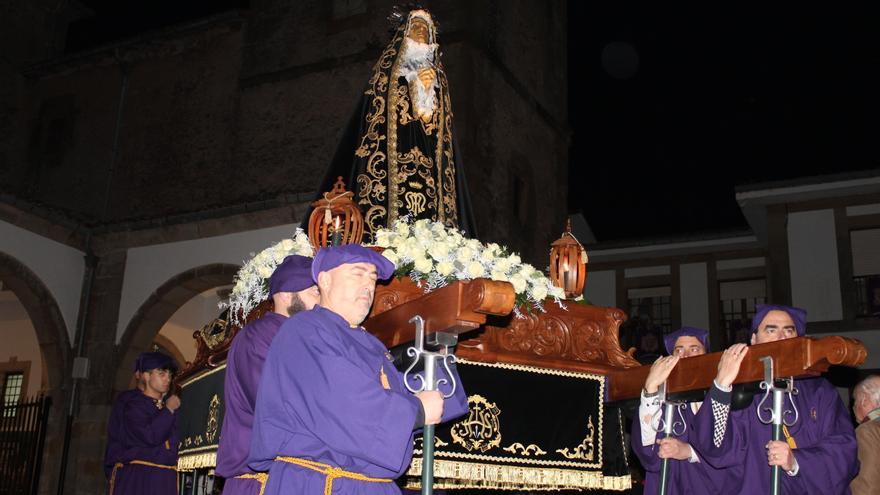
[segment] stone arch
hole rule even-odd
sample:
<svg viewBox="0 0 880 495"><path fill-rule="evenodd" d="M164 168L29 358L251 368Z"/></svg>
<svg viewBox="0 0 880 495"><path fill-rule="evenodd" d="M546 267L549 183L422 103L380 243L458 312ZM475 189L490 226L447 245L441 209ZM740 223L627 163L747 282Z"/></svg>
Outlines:
<svg viewBox="0 0 880 495"><path fill-rule="evenodd" d="M120 360L117 364L117 370L113 386L114 393L128 388L131 382L132 372L131 366L139 353L149 350L151 343L162 327L179 308L193 297L211 288L231 284L234 276L240 267L232 264L217 263L192 268L173 277L161 285L139 308L126 327L119 345L120 353Z"/></svg>
<svg viewBox="0 0 880 495"><path fill-rule="evenodd" d="M33 324L45 364L48 389L60 389L65 384L71 356L71 347L66 326L58 304L48 288L30 268L6 253L0 251L0 279L4 286L12 290L21 302Z"/></svg>
<svg viewBox="0 0 880 495"><path fill-rule="evenodd" d="M40 486L53 492L57 484L56 476L60 463L59 453L63 444L67 402L70 388L70 375L72 351L67 329L60 309L55 298L40 278L27 266L12 256L0 251L0 279L4 286L13 291L25 309L36 333L43 365L42 385L52 400L45 443Z"/></svg>

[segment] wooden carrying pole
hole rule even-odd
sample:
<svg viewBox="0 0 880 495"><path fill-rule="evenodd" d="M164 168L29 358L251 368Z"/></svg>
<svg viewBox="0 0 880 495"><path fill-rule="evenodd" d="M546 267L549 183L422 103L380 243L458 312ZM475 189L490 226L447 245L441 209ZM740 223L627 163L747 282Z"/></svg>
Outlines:
<svg viewBox="0 0 880 495"><path fill-rule="evenodd" d="M764 376L764 369L760 357L773 356L777 377L819 376L832 365L856 367L864 363L867 355L865 346L858 340L837 336L820 338L800 337L750 346L734 384L761 381ZM667 379L667 393L684 392L709 388L716 375L722 352L681 359ZM651 365L641 367L610 372L608 376L609 384L608 398L609 402L639 398Z"/></svg>

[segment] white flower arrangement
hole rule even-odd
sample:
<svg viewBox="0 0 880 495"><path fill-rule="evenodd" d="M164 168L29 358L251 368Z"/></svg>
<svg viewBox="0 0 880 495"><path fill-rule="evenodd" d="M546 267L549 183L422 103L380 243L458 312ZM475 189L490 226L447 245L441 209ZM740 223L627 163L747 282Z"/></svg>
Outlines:
<svg viewBox="0 0 880 495"><path fill-rule="evenodd" d="M509 254L505 248L495 243L484 244L477 240L465 238L460 232L446 227L441 223L422 219L413 223L407 217L396 221L390 228L381 228L375 234L375 246L384 248L383 256L396 265L395 276L410 278L428 292L458 280L469 280L482 277L511 283L516 293L515 316L522 319L521 307L530 312L534 309L544 312L543 303L549 297L563 309L564 289L554 286L543 273L531 265L523 262L517 254ZM229 308L229 317L232 324L243 325L248 314L269 296L268 281L278 265L289 255L314 256L314 251L306 233L298 228L292 238L284 239L256 254L251 253L251 257L236 274L229 301L221 304L221 308Z"/></svg>
<svg viewBox="0 0 880 495"><path fill-rule="evenodd" d="M513 311L517 317L523 317L520 307L530 312L533 308L544 313L543 302L550 296L560 307L565 308L562 302L564 295L563 289L555 286L543 273L531 265L523 262L517 254L511 254L504 248L495 243L484 244L477 240L465 238L460 232L448 228L441 223L423 219L412 223L407 217L396 221L390 228L379 229L375 234L375 245L384 248L382 254L396 266L395 275L399 277L409 277L428 291L442 287L457 280L468 280L482 277L511 283L516 293L516 305Z"/></svg>
<svg viewBox="0 0 880 495"><path fill-rule="evenodd" d="M256 254L250 253L251 259L247 261L237 273L234 280L234 284L228 303L221 303L221 307L229 307L229 319L235 324L242 325L248 314L258 305L269 297L268 281L278 265L289 255L315 256L307 235L302 229L298 228L292 238L284 239Z"/></svg>

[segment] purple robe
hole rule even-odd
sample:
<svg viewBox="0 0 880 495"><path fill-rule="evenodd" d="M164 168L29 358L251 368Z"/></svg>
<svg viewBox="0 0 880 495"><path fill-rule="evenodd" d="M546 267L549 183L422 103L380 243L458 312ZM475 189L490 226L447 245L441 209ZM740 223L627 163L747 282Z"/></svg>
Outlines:
<svg viewBox="0 0 880 495"><path fill-rule="evenodd" d="M733 494L738 493L742 470L736 466L724 469L715 469L704 460L696 446L691 445L700 461L692 463L688 460L669 459L667 493L671 495L682 494ZM634 419L631 434L631 446L646 472L644 491L645 495L652 495L659 492L662 459L656 455L660 446L655 443L649 446L644 446L642 440L642 424L638 415ZM689 403L682 413L687 427L682 435L675 438L689 444L695 418ZM657 440L663 437L662 433L656 435Z"/></svg>
<svg viewBox="0 0 880 495"><path fill-rule="evenodd" d="M265 495L292 494L320 494L324 492L325 475L299 466L274 460L277 455L308 459L374 478L395 479L407 471L412 456L414 429L421 410L420 401L405 388L403 375L394 368L390 354L381 342L361 328L352 328L341 316L317 305L313 310L298 313L284 323L269 352L259 390L249 464L252 469L270 472ZM332 485L334 494L400 494L397 484L337 478ZM443 421L465 414L468 402L460 382L456 393L444 403Z"/></svg>
<svg viewBox="0 0 880 495"><path fill-rule="evenodd" d="M228 353L224 389L225 410L217 456L216 474L227 479L224 486L224 495L258 495L261 483L253 479L235 479L236 476L255 473L247 465L247 459L250 448L257 392L264 363L272 341L287 317L274 312L268 312L258 319L246 325L236 337Z"/></svg>
<svg viewBox="0 0 880 495"><path fill-rule="evenodd" d="M793 453L799 469L796 475L791 476L780 470L780 489L782 494L821 494L825 495L848 494L850 481L858 473L857 446L850 417L836 389L822 377L795 380L795 386L799 392L794 399L799 412L799 420L788 430L796 443ZM692 438L703 458L717 468L741 465L744 471L742 488L739 493L746 494L770 493L771 468L768 464L765 446L772 437L771 425L763 424L757 417L757 406L764 394L758 393L749 407L738 411L729 411L730 395L713 386L696 417L695 432ZM768 398L765 408L770 406L773 398ZM786 398L784 405L790 407Z"/></svg>
<svg viewBox="0 0 880 495"><path fill-rule="evenodd" d="M165 408L158 408L155 400L136 389L120 393L113 406L108 424L108 439L104 462L105 473L109 480L108 489L112 495L161 495L177 493L177 475L176 470L179 439L177 431L177 415ZM149 466L143 463L167 467Z"/></svg>

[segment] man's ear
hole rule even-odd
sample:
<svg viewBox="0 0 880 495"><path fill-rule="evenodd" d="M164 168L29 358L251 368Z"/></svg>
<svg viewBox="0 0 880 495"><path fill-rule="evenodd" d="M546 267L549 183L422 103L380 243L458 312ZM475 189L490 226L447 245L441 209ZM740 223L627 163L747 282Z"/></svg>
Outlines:
<svg viewBox="0 0 880 495"><path fill-rule="evenodd" d="M757 331L751 334L750 343L752 345L756 344L755 343L756 338L757 334ZM759 329L758 331L760 331Z"/></svg>
<svg viewBox="0 0 880 495"><path fill-rule="evenodd" d="M332 284L332 278L329 272L323 271L319 272L317 280L317 285L321 294L322 295L326 293L330 288Z"/></svg>

